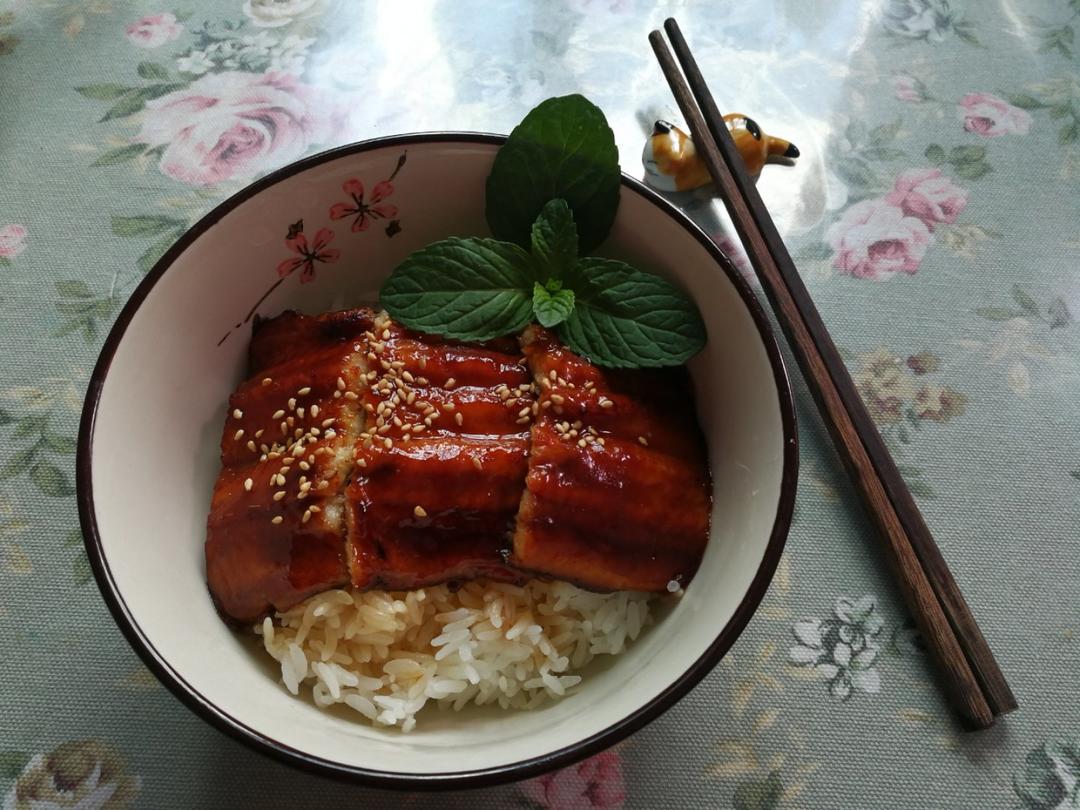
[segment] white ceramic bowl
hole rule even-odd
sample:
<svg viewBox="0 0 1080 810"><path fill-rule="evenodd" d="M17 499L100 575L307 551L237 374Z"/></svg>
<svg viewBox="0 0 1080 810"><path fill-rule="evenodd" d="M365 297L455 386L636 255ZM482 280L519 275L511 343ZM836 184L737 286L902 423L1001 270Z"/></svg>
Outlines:
<svg viewBox="0 0 1080 810"><path fill-rule="evenodd" d="M484 184L501 137L466 133L406 135L365 142L309 158L266 177L214 209L173 246L134 293L109 335L89 387L79 436L78 483L81 521L91 562L100 587L121 629L149 667L186 704L217 727L287 762L392 787L471 786L522 778L563 765L609 746L662 713L707 673L731 646L762 598L779 558L791 516L798 471L794 414L783 362L763 312L745 283L711 241L674 207L636 181L624 176L618 218L599 254L632 261L678 282L696 298L708 327L708 346L691 363L715 483L711 538L700 570L688 588L623 655L593 667L576 693L531 712L476 711L424 713L414 733L379 729L290 696L277 679L275 663L221 622L206 591L203 552L206 515L218 464L218 443L228 395L243 375L252 311L270 316L291 308L313 313L375 300L381 281L411 250L449 235L485 235ZM367 230L351 231L351 219L330 219L331 205L349 200L342 183L355 177L371 193L395 172L389 217L369 219ZM286 231L301 219L310 246L324 227L334 232L326 249L309 284L295 272L279 282L278 264L298 256L285 246Z"/></svg>

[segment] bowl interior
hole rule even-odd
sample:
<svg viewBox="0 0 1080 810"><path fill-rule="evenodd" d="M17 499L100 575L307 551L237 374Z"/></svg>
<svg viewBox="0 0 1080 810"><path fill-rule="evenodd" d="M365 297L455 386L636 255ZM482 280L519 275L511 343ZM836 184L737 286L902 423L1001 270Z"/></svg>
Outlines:
<svg viewBox="0 0 1080 810"><path fill-rule="evenodd" d="M694 234L633 185L624 183L618 219L601 255L626 259L666 276L691 292L705 316L710 340L692 364L701 422L707 436L715 488L711 540L700 571L681 599L669 601L658 622L611 665L597 664L576 693L533 712L468 711L460 713L425 710L414 733L377 729L289 696L274 675L274 668L219 619L206 592L203 553L206 514L218 463L217 447L228 396L243 374L250 326L243 319L279 278L277 269L284 260L304 258L286 246L287 230L301 220L309 249L322 254L310 283L301 283L302 268L282 280L257 308L267 316L291 307L312 313L375 300L380 282L408 252L440 237L487 234L483 213L484 183L497 145L487 138L398 138L337 153L262 182L213 214L175 247L128 307L105 351L115 350L102 374L85 480L86 518L92 513L91 556L102 556L101 582L135 645L196 702L251 737L339 768L413 776L494 771L575 747L626 723L686 680L695 681L737 634L767 585L786 529L773 533L777 515L788 512L794 486L784 486L785 462L791 475L789 395L783 375L738 287ZM370 203L378 182L388 179L407 154L382 204L394 204L360 231L351 230L352 219L330 219L331 205L350 202L342 184L358 178Z"/></svg>

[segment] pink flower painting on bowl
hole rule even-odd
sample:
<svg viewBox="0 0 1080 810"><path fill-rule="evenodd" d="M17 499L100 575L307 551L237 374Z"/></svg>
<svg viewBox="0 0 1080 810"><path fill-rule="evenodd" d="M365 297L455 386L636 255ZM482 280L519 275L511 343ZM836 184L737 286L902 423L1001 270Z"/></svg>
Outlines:
<svg viewBox="0 0 1080 810"><path fill-rule="evenodd" d="M902 173L896 178L893 191L885 196L885 202L897 207L907 216L919 219L932 231L938 223L952 224L967 205L968 192L954 184L937 169L912 169Z"/></svg>
<svg viewBox="0 0 1080 810"><path fill-rule="evenodd" d="M208 186L232 179L243 180L298 159L313 145L330 142L343 127L344 115L335 103L289 74L227 72L205 75L188 86L147 103L142 130L135 140L153 147L164 146L159 165L162 172L175 179L194 186Z"/></svg>
<svg viewBox="0 0 1080 810"><path fill-rule="evenodd" d="M964 96L958 103L958 113L966 131L985 137L998 137L1010 134L1024 135L1028 132L1032 122L1031 116L1027 111L1013 105L989 93L972 93Z"/></svg>
<svg viewBox="0 0 1080 810"><path fill-rule="evenodd" d="M183 30L183 26L172 13L160 13L146 16L128 26L125 32L126 38L135 46L146 49L153 49L178 38Z"/></svg>
<svg viewBox="0 0 1080 810"><path fill-rule="evenodd" d="M840 272L859 278L881 280L891 278L895 273L916 274L932 237L930 231L921 219L908 215L900 208L882 199L871 199L857 203L846 210L841 218L829 228L826 237L834 251L833 264Z"/></svg>
<svg viewBox="0 0 1080 810"><path fill-rule="evenodd" d="M351 227L352 232L361 232L368 229L372 221L380 219L391 219L397 216L397 206L382 201L393 194L393 186L390 181L379 181L372 189L369 197L365 200L365 187L359 179L353 178L346 181L342 186L344 193L351 198L350 202L333 204L329 212L330 219L337 220L352 217L353 221Z"/></svg>

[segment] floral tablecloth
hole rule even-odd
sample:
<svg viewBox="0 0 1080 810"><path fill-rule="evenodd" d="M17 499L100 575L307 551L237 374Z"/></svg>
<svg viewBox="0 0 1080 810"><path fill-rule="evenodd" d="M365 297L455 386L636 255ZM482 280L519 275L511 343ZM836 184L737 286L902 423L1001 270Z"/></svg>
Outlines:
<svg viewBox="0 0 1080 810"><path fill-rule="evenodd" d="M762 0L757 3L626 0L494 3L466 0L355 2L340 0L0 0L0 744L0 800L5 808L396 806L510 807L935 808L1080 808L1080 248L1080 6L1078 0L881 0ZM164 249L201 214L260 174L321 148L377 135L431 129L508 130L543 97L581 91L606 110L626 169L640 175L639 152L652 119L677 116L645 38L669 13L679 17L722 104L795 141L803 153L795 167L768 166L759 182L829 327L1018 695L1021 708L987 733L963 734L944 705L915 632L884 570L874 536L796 373L803 475L787 551L763 605L723 663L677 707L617 748L570 769L527 783L465 794L405 797L326 781L272 763L207 726L181 706L140 663L114 625L91 578L77 526L73 482L76 420L90 367L121 304ZM701 224L739 256L715 199L700 191L677 198Z"/></svg>

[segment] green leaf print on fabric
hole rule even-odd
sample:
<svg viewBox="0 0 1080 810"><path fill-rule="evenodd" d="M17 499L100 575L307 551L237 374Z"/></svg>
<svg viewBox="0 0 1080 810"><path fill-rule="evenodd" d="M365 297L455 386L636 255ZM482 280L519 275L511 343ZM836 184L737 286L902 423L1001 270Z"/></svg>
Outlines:
<svg viewBox="0 0 1080 810"><path fill-rule="evenodd" d="M189 224L186 220L160 215L143 215L141 216L113 216L111 222L112 232L118 236L128 238L137 238L156 237L136 261L136 266L141 273L146 274L171 245L187 230Z"/></svg>
<svg viewBox="0 0 1080 810"><path fill-rule="evenodd" d="M1015 305L991 305L978 307L973 310L975 314L986 320L998 322L1007 322L1017 318L1035 319L1053 329L1069 326L1075 319L1065 300L1060 295L1041 304L1019 284L1014 284L1011 289L1011 295Z"/></svg>
<svg viewBox="0 0 1080 810"><path fill-rule="evenodd" d="M22 445L0 465L0 480L10 480L26 474L29 479L42 494L51 497L66 497L74 494L74 488L67 473L49 459L50 455L71 456L75 449L75 438L55 433L51 427L52 411L19 415L4 410L3 427L11 429L9 445Z"/></svg>
<svg viewBox="0 0 1080 810"><path fill-rule="evenodd" d="M80 280L58 281L55 286L59 299L54 302L54 308L63 318L63 323L53 331L53 337L61 337L81 331L87 343L95 343L101 328L101 321L109 322L120 303L114 295L100 296L95 294Z"/></svg>
<svg viewBox="0 0 1080 810"><path fill-rule="evenodd" d="M979 179L992 171L992 167L986 160L987 149L980 145L963 145L954 147L948 151L938 143L931 143L924 152L925 157L935 166L950 165L955 173L960 177L966 179Z"/></svg>
<svg viewBox="0 0 1080 810"><path fill-rule="evenodd" d="M733 798L733 807L737 810L775 810L779 805L783 792L783 785L780 778L779 772L774 770L764 780L752 780L744 782L736 788Z"/></svg>
<svg viewBox="0 0 1080 810"><path fill-rule="evenodd" d="M10 780L17 778L30 759L30 755L24 751L6 749L8 750L0 750L0 779Z"/></svg>

